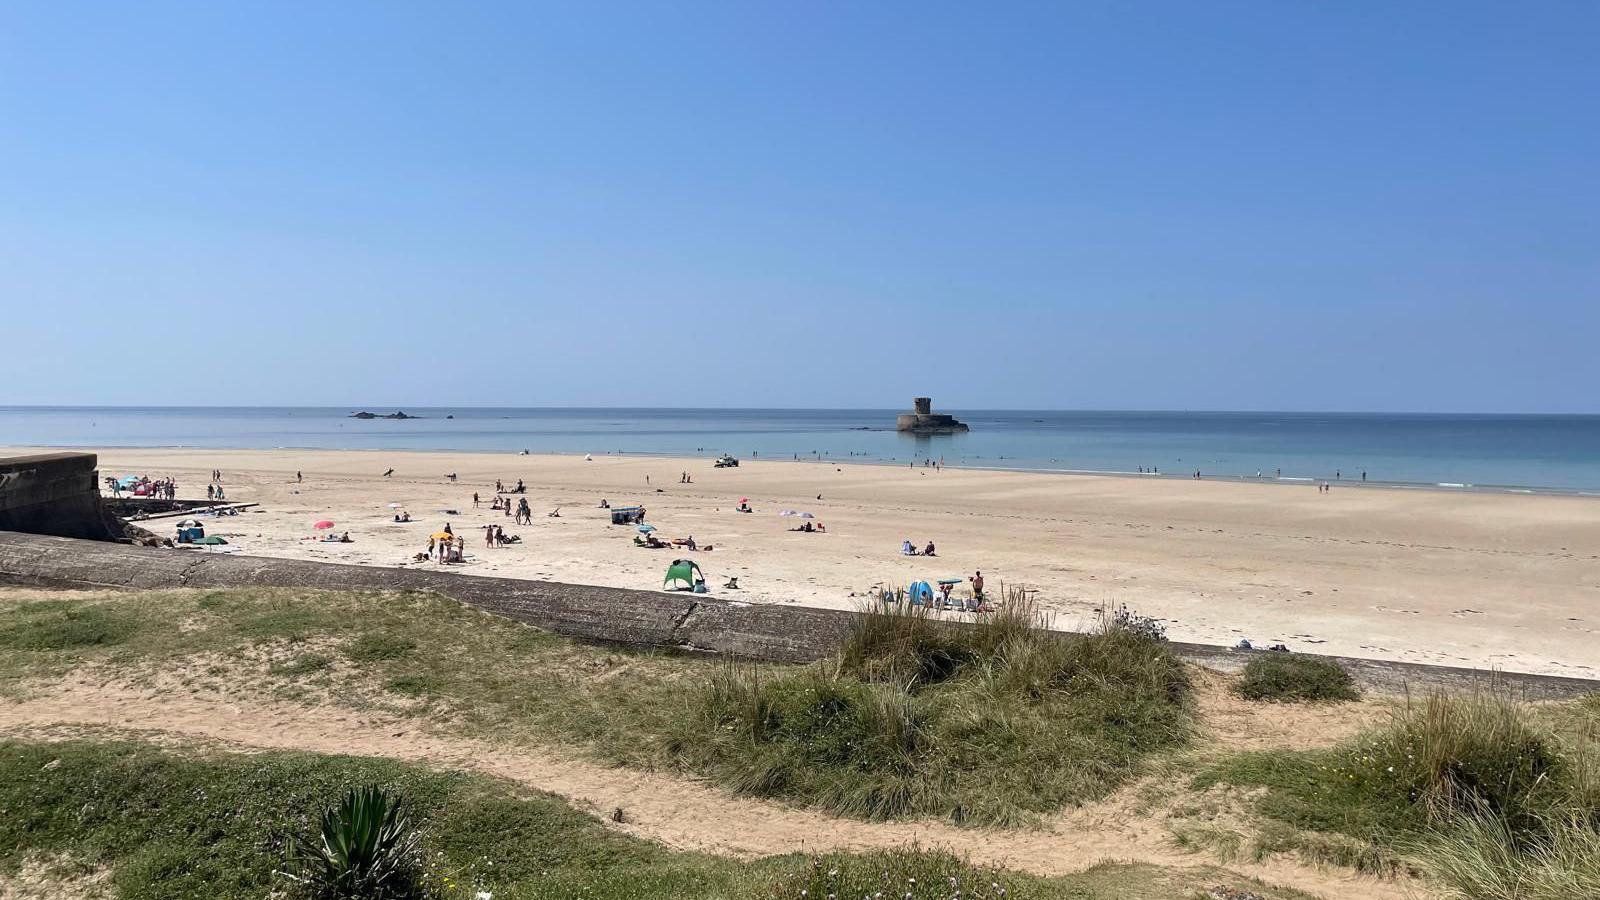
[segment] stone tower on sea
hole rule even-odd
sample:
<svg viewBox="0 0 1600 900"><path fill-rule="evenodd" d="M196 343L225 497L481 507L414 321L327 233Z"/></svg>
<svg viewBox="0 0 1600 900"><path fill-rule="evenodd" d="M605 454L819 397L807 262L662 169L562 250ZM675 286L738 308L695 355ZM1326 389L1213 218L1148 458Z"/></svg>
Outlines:
<svg viewBox="0 0 1600 900"><path fill-rule="evenodd" d="M918 434L949 434L969 431L969 427L948 414L934 414L931 409L931 398L919 397L914 399L914 408L912 412L899 414L897 418L897 431Z"/></svg>

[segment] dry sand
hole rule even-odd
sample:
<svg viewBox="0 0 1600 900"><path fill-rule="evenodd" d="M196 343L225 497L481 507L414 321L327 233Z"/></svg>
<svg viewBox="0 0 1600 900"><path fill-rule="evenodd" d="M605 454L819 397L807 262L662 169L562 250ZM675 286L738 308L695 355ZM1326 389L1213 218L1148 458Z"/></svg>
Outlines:
<svg viewBox="0 0 1600 900"><path fill-rule="evenodd" d="M773 461L715 470L709 460L623 456L581 457L439 452L116 449L101 452L101 474L177 476L184 496L202 495L211 468L222 469L229 500L261 503L255 510L207 526L243 553L387 566L429 565L409 561L447 520L468 539L469 560L448 569L473 574L653 589L677 551L635 549L632 527L612 526L598 503L645 504L660 534L715 546L695 554L717 597L852 608L874 584L968 576L980 568L991 588L1002 582L1033 586L1062 627L1079 627L1116 603L1167 620L1172 638L1218 643L1282 641L1295 650L1600 678L1600 501L1583 497L1457 493L1337 486L1326 495L1309 486ZM524 527L488 509L495 480L525 480L536 520ZM313 522L327 517L355 539L348 545L309 542ZM481 525L500 522L524 543L504 550L484 547ZM793 533L781 509L812 511L828 533ZM898 548L904 539L937 542L937 559L904 558ZM403 503L416 519L408 526L391 522L391 502ZM734 513L739 498L749 497L755 514ZM169 535L174 520L156 520L150 527ZM736 575L741 591L719 589Z"/></svg>

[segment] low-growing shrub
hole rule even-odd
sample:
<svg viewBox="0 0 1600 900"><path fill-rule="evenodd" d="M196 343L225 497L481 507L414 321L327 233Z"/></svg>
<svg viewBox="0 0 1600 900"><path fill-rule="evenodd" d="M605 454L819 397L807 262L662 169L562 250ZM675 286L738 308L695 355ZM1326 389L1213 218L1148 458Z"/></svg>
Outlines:
<svg viewBox="0 0 1600 900"><path fill-rule="evenodd" d="M1339 702L1359 699L1360 693L1349 673L1331 659L1278 653L1257 655L1247 663L1240 678L1234 685L1234 692L1247 699L1286 702Z"/></svg>

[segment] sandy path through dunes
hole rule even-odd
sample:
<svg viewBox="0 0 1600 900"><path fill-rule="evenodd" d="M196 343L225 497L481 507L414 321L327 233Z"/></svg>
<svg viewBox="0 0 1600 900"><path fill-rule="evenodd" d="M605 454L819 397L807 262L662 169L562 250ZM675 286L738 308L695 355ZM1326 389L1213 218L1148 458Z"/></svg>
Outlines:
<svg viewBox="0 0 1600 900"><path fill-rule="evenodd" d="M717 549L696 554L716 594L754 601L852 607L871 585L984 573L990 582L1026 582L1066 628L1089 621L1096 609L1120 602L1168 621L1173 638L1231 644L1242 636L1306 651L1586 677L1600 677L1600 498L1452 493L1337 486L1329 495L1303 486L816 463L758 461L719 471L703 460L371 451L116 450L101 452L101 474L173 475L190 495L202 494L211 468L222 468L229 499L261 503L257 510L212 526L243 553L403 567L446 520L469 538L470 561L452 571L649 589L659 587L666 562L681 552L635 549L631 527L611 527L597 503L644 503L663 536L688 536ZM528 526L471 503L475 491L487 506L495 480L525 480L536 519ZM785 507L814 513L829 533L797 535L777 513ZM482 546L481 527L492 521L523 537L523 544L493 551ZM324 544L305 540L322 517L351 532L353 544ZM940 549L936 559L902 557L897 549L905 538ZM417 521L396 525L389 503L404 503ZM749 497L757 513L732 512L740 497ZM719 590L730 575L740 579L738 593ZM167 534L172 519L151 525Z"/></svg>
<svg viewBox="0 0 1600 900"><path fill-rule="evenodd" d="M1062 815L1044 830L1002 832L959 829L936 822L869 823L837 819L768 802L730 797L725 792L672 775L603 767L544 752L524 752L422 732L412 722L334 710L255 701L243 702L141 690L71 678L23 702L0 704L0 732L32 740L72 736L72 729L89 726L127 731L152 740L179 738L217 741L236 749L284 749L384 757L494 775L567 798L576 807L602 817L620 806L626 822L612 827L676 848L745 857L809 851L881 849L916 842L925 847L945 847L975 860L1047 875L1080 871L1106 859L1189 867L1209 860L1174 849L1159 820L1135 814L1131 791ZM1285 858L1262 864L1234 863L1233 871L1329 898L1397 898L1423 896L1412 888L1340 872L1317 870Z"/></svg>

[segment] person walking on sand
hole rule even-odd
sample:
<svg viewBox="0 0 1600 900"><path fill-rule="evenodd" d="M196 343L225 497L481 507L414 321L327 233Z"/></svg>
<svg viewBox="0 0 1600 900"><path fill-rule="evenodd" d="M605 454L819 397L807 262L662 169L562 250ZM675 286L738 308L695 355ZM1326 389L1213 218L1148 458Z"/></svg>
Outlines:
<svg viewBox="0 0 1600 900"><path fill-rule="evenodd" d="M971 579L974 599L981 601L983 597L984 580L980 570L975 572Z"/></svg>
<svg viewBox="0 0 1600 900"><path fill-rule="evenodd" d="M383 473L382 477L387 478L391 477L395 470L393 468L389 468Z"/></svg>
<svg viewBox="0 0 1600 900"><path fill-rule="evenodd" d="M480 508L480 497L478 492L474 492L472 496L474 508Z"/></svg>
<svg viewBox="0 0 1600 900"><path fill-rule="evenodd" d="M296 475L296 483L303 483L303 476L302 472L297 470Z"/></svg>

